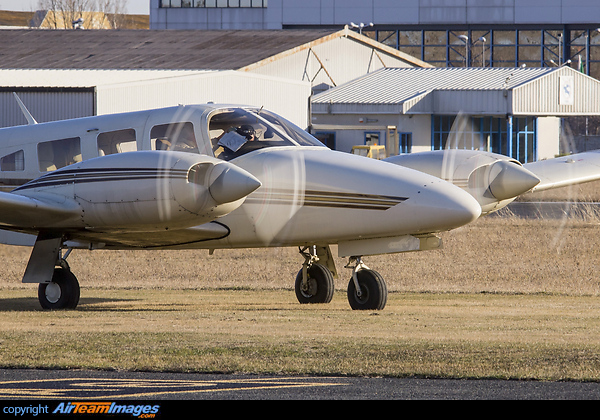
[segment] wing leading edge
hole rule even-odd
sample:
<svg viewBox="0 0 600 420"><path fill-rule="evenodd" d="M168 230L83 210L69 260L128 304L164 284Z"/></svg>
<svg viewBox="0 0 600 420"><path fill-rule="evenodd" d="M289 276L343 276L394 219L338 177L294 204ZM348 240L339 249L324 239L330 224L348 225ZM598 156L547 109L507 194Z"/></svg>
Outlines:
<svg viewBox="0 0 600 420"><path fill-rule="evenodd" d="M533 188L532 191L539 191L592 181L600 179L600 150L597 150L556 158L529 163L522 165L540 179L540 183Z"/></svg>
<svg viewBox="0 0 600 420"><path fill-rule="evenodd" d="M13 228L21 228L25 230L35 232L38 227L51 228L54 224L63 223L67 220L72 220L80 217L81 211L79 204L74 201L57 195L49 194L38 194L35 198L17 194L4 192L0 192L0 225Z"/></svg>

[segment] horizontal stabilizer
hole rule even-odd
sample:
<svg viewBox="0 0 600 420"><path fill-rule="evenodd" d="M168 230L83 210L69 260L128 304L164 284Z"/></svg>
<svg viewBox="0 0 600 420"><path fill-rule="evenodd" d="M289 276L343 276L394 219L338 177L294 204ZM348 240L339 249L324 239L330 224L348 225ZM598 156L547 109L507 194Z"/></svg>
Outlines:
<svg viewBox="0 0 600 420"><path fill-rule="evenodd" d="M531 190L534 191L539 191L592 181L600 179L600 150L588 152L580 153L567 156L524 164L523 166L538 177L542 181Z"/></svg>

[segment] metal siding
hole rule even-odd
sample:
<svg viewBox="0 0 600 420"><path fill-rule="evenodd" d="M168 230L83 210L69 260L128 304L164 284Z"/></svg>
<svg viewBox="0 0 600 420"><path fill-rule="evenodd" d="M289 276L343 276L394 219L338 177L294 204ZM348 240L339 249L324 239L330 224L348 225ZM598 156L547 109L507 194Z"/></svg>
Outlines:
<svg viewBox="0 0 600 420"><path fill-rule="evenodd" d="M481 91L457 90L438 90L433 93L433 98L434 108L431 113L442 115L448 115L457 114L461 112L471 115L504 115L508 113L510 108L510 103L501 91Z"/></svg>
<svg viewBox="0 0 600 420"><path fill-rule="evenodd" d="M262 106L287 118L305 129L308 123L308 100L311 88L309 82L299 82L233 71L226 71L211 74L126 84L99 87L97 97L98 115L163 107L181 104L191 105L212 102Z"/></svg>
<svg viewBox="0 0 600 420"><path fill-rule="evenodd" d="M93 88L76 92L66 89L43 87L38 88L22 87L13 89L6 87L0 91L0 127L27 124L12 94L15 89L38 123L64 119L156 108L181 104L192 104L209 102L253 105L262 106L286 117L304 128L308 125L308 102L311 90L310 83L270 77L234 71L212 72L165 72L155 73L158 78L149 80L150 73L141 71L139 75L141 80L136 81L129 73L126 84L119 76L124 73L116 73L111 85L103 84L96 87L96 94ZM87 71L87 78L92 81L95 75L102 75L101 79L106 83L109 71ZM171 73L174 77L164 77ZM60 78L65 81L64 73Z"/></svg>
<svg viewBox="0 0 600 420"><path fill-rule="evenodd" d="M600 84L597 80L569 68L565 67L514 89L513 101L513 115L554 115L558 116L579 115L600 115ZM572 76L574 80L574 100L573 105L559 105L559 86L561 76Z"/></svg>
<svg viewBox="0 0 600 420"><path fill-rule="evenodd" d="M226 27L232 27L239 22L240 28L255 25L264 28L281 28L288 25L344 25L352 21L366 23L372 21L378 24L413 24L417 25L434 24L444 25L455 24L503 24L507 25L522 24L556 23L563 24L586 23L597 24L600 6L595 0L441 0L349 0L336 2L311 0L302 2L287 0L271 0L263 15L254 16L238 22L216 13L209 19L209 11L203 8L175 9L160 8L157 1L153 0L150 7L150 28L155 29L165 29L173 26L191 29L207 29L209 24L224 27L224 22L233 21Z"/></svg>
<svg viewBox="0 0 600 420"><path fill-rule="evenodd" d="M94 115L94 91L84 92L37 91L31 90L24 92L20 92L15 88L16 92L38 123L58 120L90 116ZM26 125L27 122L16 102L12 92L2 91L0 94L0 127L6 127L18 125Z"/></svg>
<svg viewBox="0 0 600 420"><path fill-rule="evenodd" d="M420 93L409 99L404 102L403 107L403 114L429 114L433 113L434 105L434 91L429 90L423 93Z"/></svg>

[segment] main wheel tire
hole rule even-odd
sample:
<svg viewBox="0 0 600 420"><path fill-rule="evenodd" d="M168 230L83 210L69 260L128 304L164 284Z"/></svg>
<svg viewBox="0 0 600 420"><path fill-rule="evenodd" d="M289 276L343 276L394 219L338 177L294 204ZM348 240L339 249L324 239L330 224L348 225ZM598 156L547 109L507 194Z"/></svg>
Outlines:
<svg viewBox="0 0 600 420"><path fill-rule="evenodd" d="M319 264L313 264L307 269L308 285L308 290L302 290L302 269L298 272L295 283L295 290L298 301L303 304L314 303L327 303L331 302L334 292L334 282L332 273L329 269Z"/></svg>
<svg viewBox="0 0 600 420"><path fill-rule="evenodd" d="M59 267L55 268L51 283L40 283L38 290L38 298L42 308L52 310L71 309L75 309L78 304L80 296L80 287L77 279L70 270Z"/></svg>
<svg viewBox="0 0 600 420"><path fill-rule="evenodd" d="M360 297L357 294L355 283L351 277L347 290L348 300L350 305L353 310L381 310L386 306L388 292L385 281L379 273L373 270L367 269L362 269L357 272L358 282L362 293Z"/></svg>

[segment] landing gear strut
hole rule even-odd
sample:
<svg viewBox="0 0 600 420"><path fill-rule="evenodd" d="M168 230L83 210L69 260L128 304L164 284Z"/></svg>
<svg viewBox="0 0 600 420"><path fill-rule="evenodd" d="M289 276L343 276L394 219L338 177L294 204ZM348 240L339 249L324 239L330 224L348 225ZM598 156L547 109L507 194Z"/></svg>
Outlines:
<svg viewBox="0 0 600 420"><path fill-rule="evenodd" d="M305 260L301 269L296 276L295 290L298 301L303 304L310 303L329 303L332 299L334 291L334 278L337 274L332 256L328 246L306 246L298 249ZM381 275L364 264L360 256L352 256L345 268L352 269L352 274L347 291L348 301L353 310L382 310L386 306L388 293L386 283Z"/></svg>
<svg viewBox="0 0 600 420"><path fill-rule="evenodd" d="M324 265L318 263L319 259L316 245L308 247L300 248L300 253L304 256L305 260L301 269L296 276L295 287L296 296L299 302L303 304L312 303L329 303L333 297L334 289L334 285L333 274L329 268Z"/></svg>
<svg viewBox="0 0 600 420"><path fill-rule="evenodd" d="M362 262L361 257L350 257L349 262L345 267L352 269L352 277L348 285L347 294L349 303L352 309L357 310L381 310L386 306L388 292L386 284L382 276L377 272L370 269Z"/></svg>

